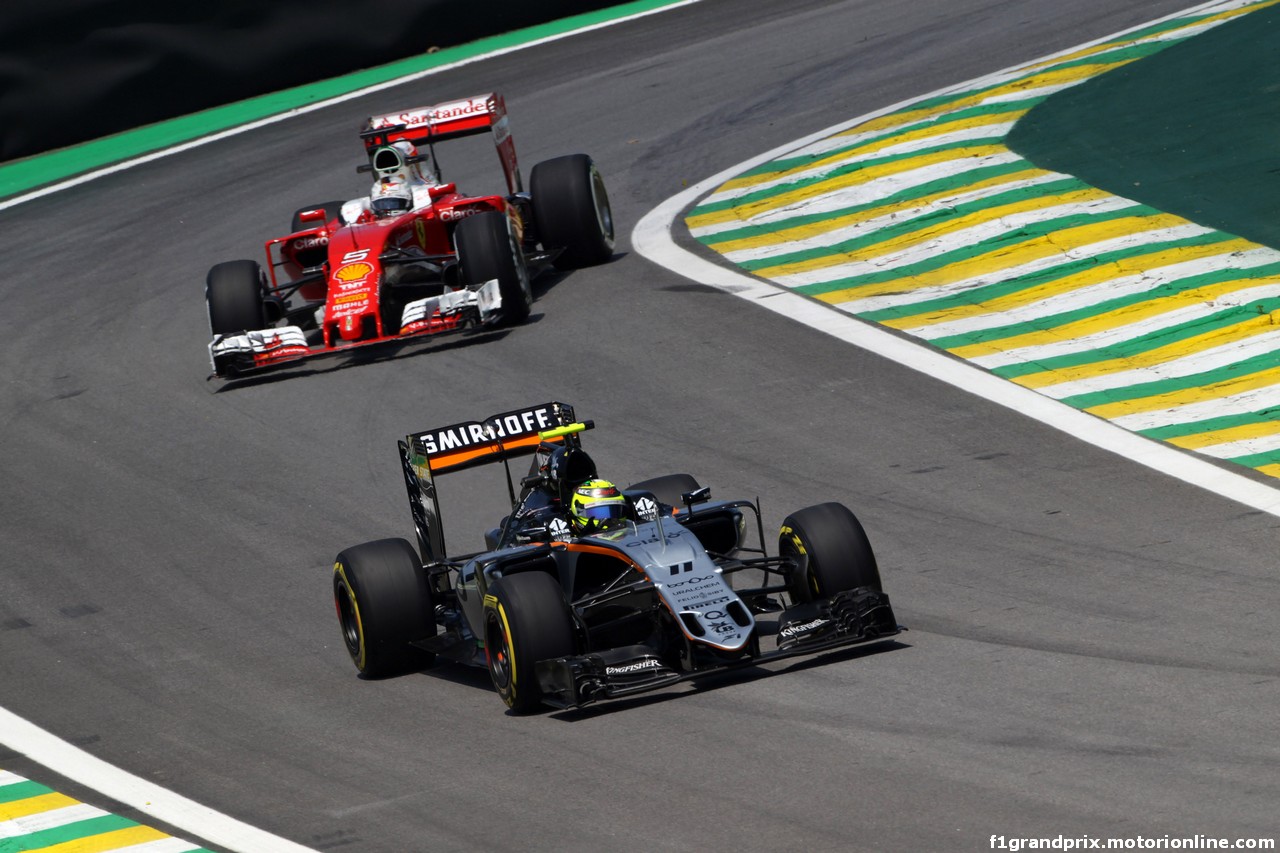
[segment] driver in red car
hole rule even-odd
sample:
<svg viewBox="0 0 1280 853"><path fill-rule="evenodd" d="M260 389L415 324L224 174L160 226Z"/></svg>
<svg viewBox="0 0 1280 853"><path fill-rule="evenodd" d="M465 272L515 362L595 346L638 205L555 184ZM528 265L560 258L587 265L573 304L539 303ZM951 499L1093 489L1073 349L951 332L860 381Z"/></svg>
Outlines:
<svg viewBox="0 0 1280 853"><path fill-rule="evenodd" d="M347 201L341 208L342 220L347 223L399 215L406 212L430 207L432 200L429 189L440 184L424 175L416 146L405 139L379 148L371 154L371 164L376 177L368 197Z"/></svg>

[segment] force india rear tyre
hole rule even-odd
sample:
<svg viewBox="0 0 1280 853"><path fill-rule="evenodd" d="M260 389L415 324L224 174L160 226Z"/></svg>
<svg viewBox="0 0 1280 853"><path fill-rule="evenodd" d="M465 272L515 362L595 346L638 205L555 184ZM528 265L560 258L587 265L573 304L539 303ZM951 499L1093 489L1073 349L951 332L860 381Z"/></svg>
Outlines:
<svg viewBox="0 0 1280 853"><path fill-rule="evenodd" d="M536 679L535 668L536 661L574 655L574 626L563 591L557 579L541 570L504 576L491 586L484 599L484 638L489 671L496 691L508 706L517 713L526 713L540 708L542 694Z"/></svg>
<svg viewBox="0 0 1280 853"><path fill-rule="evenodd" d="M232 334L261 329L267 327L264 298L265 279L258 263L248 260L238 260L216 264L207 274L206 295L210 325L213 335Z"/></svg>
<svg viewBox="0 0 1280 853"><path fill-rule="evenodd" d="M335 603L345 646L360 673L369 677L383 677L423 669L433 664L434 655L409 643L436 635L436 626L429 585L413 548L405 539L384 539L351 547L340 553L335 560L333 583Z"/></svg>
<svg viewBox="0 0 1280 853"><path fill-rule="evenodd" d="M570 269L602 263L612 256L615 241L614 226L611 207L602 177L590 157L584 154L572 154L535 164L530 176L530 188L538 237L544 249L564 248L554 263L558 269Z"/></svg>
<svg viewBox="0 0 1280 853"><path fill-rule="evenodd" d="M842 504L830 502L795 511L783 521L779 538L779 554L794 561L796 568L791 577L790 594L794 603L805 602L861 587L882 591L876 559L862 525L850 510Z"/></svg>
<svg viewBox="0 0 1280 853"><path fill-rule="evenodd" d="M509 218L501 212L491 211L471 216L461 221L454 231L455 247L464 284L477 285L497 278L502 301L502 320L506 325L520 322L529 315L532 301L532 292L528 272L519 241L512 230Z"/></svg>

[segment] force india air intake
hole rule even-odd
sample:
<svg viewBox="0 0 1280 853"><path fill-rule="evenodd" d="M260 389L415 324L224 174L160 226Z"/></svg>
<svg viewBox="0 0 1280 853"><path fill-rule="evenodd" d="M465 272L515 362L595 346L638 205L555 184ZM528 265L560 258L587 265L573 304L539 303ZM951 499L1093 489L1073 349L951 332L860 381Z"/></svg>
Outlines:
<svg viewBox="0 0 1280 853"><path fill-rule="evenodd" d="M715 671L889 638L901 630L884 591L873 552L858 518L840 503L825 503L792 512L781 525L776 555L766 554L759 506L748 500L717 501L687 473L659 476L620 490L599 478L594 462L581 447L581 433L594 427L561 402L548 403L410 434L398 446L418 547L403 539L384 539L344 549L335 560L332 589L344 644L360 673L376 678L421 670L440 658L488 669L497 692L511 709L524 713L544 705L572 708L655 689ZM456 556L447 550L435 482L440 475L500 462L505 466L510 513L484 535L484 551ZM578 528L579 499L593 493L606 513L588 510L590 529ZM533 455L527 475L514 483L509 459ZM749 589L733 582L748 577L764 580Z"/></svg>
<svg viewBox="0 0 1280 853"><path fill-rule="evenodd" d="M296 211L289 234L265 242L266 268L251 259L217 263L207 275L206 296L212 339L208 347L215 376L234 377L317 356L432 335L513 324L528 316L532 299L530 279L551 268L566 270L608 261L614 246L614 223L604 182L590 157L579 153L536 163L525 192L503 98L496 93L369 118L360 134L369 160L357 170L374 174L368 197L314 204ZM440 177L436 144L482 133L492 134L507 186L507 195L466 196Z"/></svg>

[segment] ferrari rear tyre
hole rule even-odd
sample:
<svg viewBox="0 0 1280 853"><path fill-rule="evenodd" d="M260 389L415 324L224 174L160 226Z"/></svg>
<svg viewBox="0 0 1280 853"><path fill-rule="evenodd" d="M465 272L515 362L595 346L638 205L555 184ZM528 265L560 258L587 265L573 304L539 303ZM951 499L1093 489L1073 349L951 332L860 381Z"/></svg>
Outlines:
<svg viewBox="0 0 1280 853"><path fill-rule="evenodd" d="M501 212L490 211L471 216L461 221L454 230L454 242L464 284L475 285L497 278L502 301L502 320L504 324L514 324L528 317L532 300L532 293L528 271L518 239L511 228L509 218Z"/></svg>
<svg viewBox="0 0 1280 853"><path fill-rule="evenodd" d="M207 276L206 295L210 325L213 335L230 334L262 329L267 326L265 307L265 278L258 263L248 260L237 260L218 264L211 268Z"/></svg>
<svg viewBox="0 0 1280 853"><path fill-rule="evenodd" d="M335 560L333 580L334 597L344 644L361 675L376 678L424 669L433 663L434 655L409 643L436 635L434 608L427 580L413 547L405 539L384 539L355 546L342 551Z"/></svg>
<svg viewBox="0 0 1280 853"><path fill-rule="evenodd" d="M805 602L861 587L882 591L876 559L864 530L854 514L842 504L829 502L802 509L789 515L782 524L779 539L779 554L792 560L797 565L790 579L790 594L794 604Z"/></svg>
<svg viewBox="0 0 1280 853"><path fill-rule="evenodd" d="M302 213L323 208L325 215L325 224L338 219L344 202L340 200L335 200L303 207L294 212L291 221L291 232L297 232L302 230L316 227L320 223L312 222L304 223L299 219Z"/></svg>
<svg viewBox="0 0 1280 853"><path fill-rule="evenodd" d="M545 250L564 249L554 262L557 269L569 269L602 263L612 256L615 240L614 225L610 203L602 177L590 157L584 154L572 154L535 164L530 176L530 188L538 236Z"/></svg>
<svg viewBox="0 0 1280 853"><path fill-rule="evenodd" d="M542 694L536 679L535 666L537 661L568 656L575 653L574 626L564 593L557 578L540 570L504 576L490 588L484 599L484 638L489 671L496 691L508 706L517 713L527 713L541 706Z"/></svg>
<svg viewBox="0 0 1280 853"><path fill-rule="evenodd" d="M628 491L649 491L659 502L678 508L683 506L682 495L700 488L698 481L691 475L684 473L667 475L649 479L628 486Z"/></svg>

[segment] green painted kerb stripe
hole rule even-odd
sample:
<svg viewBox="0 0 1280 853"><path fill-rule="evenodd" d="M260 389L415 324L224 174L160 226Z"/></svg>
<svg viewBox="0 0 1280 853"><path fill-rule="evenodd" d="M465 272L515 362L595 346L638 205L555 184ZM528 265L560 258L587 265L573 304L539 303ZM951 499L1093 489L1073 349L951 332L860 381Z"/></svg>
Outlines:
<svg viewBox="0 0 1280 853"><path fill-rule="evenodd" d="M14 802L53 793L52 789L31 781L22 781L0 787L0 804Z"/></svg>
<svg viewBox="0 0 1280 853"><path fill-rule="evenodd" d="M635 0L606 9L590 12L410 58L339 77L300 86L176 118L77 145L0 165L0 199L16 195L51 183L301 107L490 52L570 32L580 28L673 5L683 0Z"/></svg>

